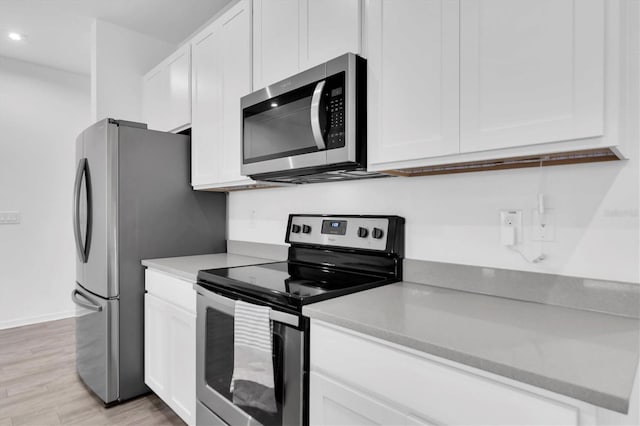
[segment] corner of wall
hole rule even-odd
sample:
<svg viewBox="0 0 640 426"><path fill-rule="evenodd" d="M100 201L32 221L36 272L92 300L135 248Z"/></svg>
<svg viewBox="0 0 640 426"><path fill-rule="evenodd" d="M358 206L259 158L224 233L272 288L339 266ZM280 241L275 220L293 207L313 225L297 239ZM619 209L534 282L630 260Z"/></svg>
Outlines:
<svg viewBox="0 0 640 426"><path fill-rule="evenodd" d="M142 112L142 76L151 68L174 50L177 46L149 36L102 20L95 20L92 24L91 74L92 88L92 118L96 121L108 117L133 121L143 121Z"/></svg>

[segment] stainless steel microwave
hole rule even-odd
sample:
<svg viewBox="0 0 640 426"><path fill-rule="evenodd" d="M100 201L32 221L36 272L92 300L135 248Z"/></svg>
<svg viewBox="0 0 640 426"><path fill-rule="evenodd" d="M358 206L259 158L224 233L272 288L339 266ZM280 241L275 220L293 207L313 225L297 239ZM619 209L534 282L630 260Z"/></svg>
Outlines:
<svg viewBox="0 0 640 426"><path fill-rule="evenodd" d="M241 98L242 116L242 174L257 180L290 183L306 183L330 180L356 179L375 175L366 172L366 60L354 54L348 53Z"/></svg>

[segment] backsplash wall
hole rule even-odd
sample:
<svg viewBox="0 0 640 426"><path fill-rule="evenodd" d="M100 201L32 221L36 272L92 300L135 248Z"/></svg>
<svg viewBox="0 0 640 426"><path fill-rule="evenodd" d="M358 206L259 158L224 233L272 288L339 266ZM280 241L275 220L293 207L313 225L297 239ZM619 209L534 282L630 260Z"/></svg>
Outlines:
<svg viewBox="0 0 640 426"><path fill-rule="evenodd" d="M639 257L639 174L638 144L628 153L632 160L589 164L406 178L387 178L348 182L337 182L271 189L233 192L229 194L228 239L283 244L288 213L375 214L395 214L406 218L406 258L552 273L564 275L624 281L640 284ZM524 245L519 247L531 258L536 257L541 249L546 256L545 260L536 264L528 262L517 253L500 245L499 212L503 209L521 209L523 213ZM555 241L542 243L531 241L532 210L537 206L537 195L540 190L545 194L547 208L553 210L555 218Z"/></svg>

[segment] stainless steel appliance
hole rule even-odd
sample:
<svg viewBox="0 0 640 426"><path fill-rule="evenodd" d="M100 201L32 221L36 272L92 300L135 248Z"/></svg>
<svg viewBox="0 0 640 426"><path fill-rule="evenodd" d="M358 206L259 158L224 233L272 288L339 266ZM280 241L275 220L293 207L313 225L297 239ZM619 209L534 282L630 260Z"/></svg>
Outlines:
<svg viewBox="0 0 640 426"><path fill-rule="evenodd" d="M404 251L404 219L396 216L354 216L290 215L285 240L291 244L287 261L248 266L203 270L198 273L197 296L197 425L308 425L309 320L302 315L302 307L307 304L383 285L401 280ZM234 305L237 300L270 307L273 330L273 348L272 353L277 413L271 413L254 408L234 404L230 386L234 365Z"/></svg>
<svg viewBox="0 0 640 426"><path fill-rule="evenodd" d="M366 172L366 62L362 57L349 53L300 73L292 77L250 94L241 99L243 120L242 173L256 180L292 183L307 183L331 180L355 179L383 176L379 174Z"/></svg>
<svg viewBox="0 0 640 426"><path fill-rule="evenodd" d="M144 274L140 259L219 252L225 252L226 203L224 194L193 192L189 184L190 170L190 137L148 130L144 124L106 119L94 124L79 135L76 142L77 170L74 191L73 225L77 249L76 284L71 296L77 306L76 329L76 364L79 377L106 405L128 399L149 391L144 384L143 343L143 317Z"/></svg>

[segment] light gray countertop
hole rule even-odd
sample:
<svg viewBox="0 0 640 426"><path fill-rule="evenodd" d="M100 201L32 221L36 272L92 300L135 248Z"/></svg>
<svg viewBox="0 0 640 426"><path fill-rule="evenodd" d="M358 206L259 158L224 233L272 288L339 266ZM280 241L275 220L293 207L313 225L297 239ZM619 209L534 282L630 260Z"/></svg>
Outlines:
<svg viewBox="0 0 640 426"><path fill-rule="evenodd" d="M325 321L437 356L487 371L619 412L626 412L638 363L640 321L636 319L569 308L522 301L406 282L401 282L305 306L302 313L311 318Z"/></svg>
<svg viewBox="0 0 640 426"><path fill-rule="evenodd" d="M269 259L229 253L219 253L217 254L211 254L190 256L154 259L146 259L141 262L143 266L167 273L180 278L196 283L198 270L220 268L268 263L275 261Z"/></svg>

